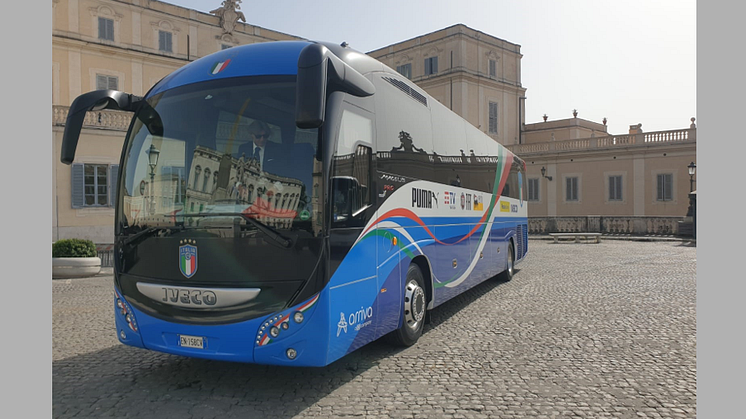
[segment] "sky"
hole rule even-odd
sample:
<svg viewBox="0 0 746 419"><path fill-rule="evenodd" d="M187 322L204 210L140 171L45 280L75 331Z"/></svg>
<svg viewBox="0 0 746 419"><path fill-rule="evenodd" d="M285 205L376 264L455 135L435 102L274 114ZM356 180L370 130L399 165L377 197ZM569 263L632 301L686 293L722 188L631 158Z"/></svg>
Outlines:
<svg viewBox="0 0 746 419"><path fill-rule="evenodd" d="M605 116L610 134L626 134L630 125L641 123L644 132L688 128L696 112L696 2L692 0L631 0L621 1L591 0L521 0L403 1L385 0L362 2L351 0L326 0L319 2L304 0L244 1L239 5L247 23L312 40L347 43L356 50L366 52L432 32L459 23L521 46L522 85L526 88L526 123L542 122L544 113L550 120L570 118L576 108L580 118L600 123ZM170 0L166 2L207 13L221 6L222 0Z"/></svg>

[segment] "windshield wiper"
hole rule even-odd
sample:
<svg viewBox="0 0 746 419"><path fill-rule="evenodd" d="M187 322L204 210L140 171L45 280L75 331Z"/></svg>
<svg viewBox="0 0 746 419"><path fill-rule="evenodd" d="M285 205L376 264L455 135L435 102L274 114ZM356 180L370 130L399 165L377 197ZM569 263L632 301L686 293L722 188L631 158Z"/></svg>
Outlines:
<svg viewBox="0 0 746 419"><path fill-rule="evenodd" d="M283 235L273 228L251 217L244 213L226 212L215 213L189 214L182 215L185 217L233 217L238 216L257 227L257 229L285 248L290 248L292 245L292 240L289 238Z"/></svg>
<svg viewBox="0 0 746 419"><path fill-rule="evenodd" d="M132 245L140 241L149 236L165 231L169 231L169 232L183 229L183 227L150 227L143 230L128 237L124 240L123 245Z"/></svg>

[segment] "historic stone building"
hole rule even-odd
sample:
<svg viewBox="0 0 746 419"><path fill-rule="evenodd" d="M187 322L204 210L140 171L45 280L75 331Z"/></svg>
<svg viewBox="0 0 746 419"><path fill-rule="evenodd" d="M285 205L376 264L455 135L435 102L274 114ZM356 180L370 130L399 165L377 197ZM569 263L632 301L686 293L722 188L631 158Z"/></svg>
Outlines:
<svg viewBox="0 0 746 419"><path fill-rule="evenodd" d="M646 234L677 234L679 221L688 213L690 188L694 187L687 167L696 161L696 126L692 117L689 128L645 133L640 124L631 125L628 134L608 135L605 123L597 123L581 119L575 114L572 118L528 124L524 128L522 144L507 147L525 160L527 167L529 215L534 221L530 226L534 231L592 229L608 232Z"/></svg>
<svg viewBox="0 0 746 419"><path fill-rule="evenodd" d="M461 24L447 28L369 52L368 55L378 59L416 83L436 99L485 133L504 145L519 143L519 120L523 121L523 101L526 90L521 84L521 59L520 46L473 29Z"/></svg>
<svg viewBox="0 0 746 419"><path fill-rule="evenodd" d="M526 161L527 169L530 228L534 231L594 229L604 232L674 234L678 231L678 221L686 215L689 207L690 178L687 166L696 161L696 128L693 117L689 128L645 133L640 125L632 125L628 134L609 135L605 120L599 123L578 118L575 110L572 118L525 124L526 89L521 84L521 59L520 46L459 24L376 50L368 53L412 80L434 97L494 139L509 148Z"/></svg>
<svg viewBox="0 0 746 419"><path fill-rule="evenodd" d="M240 0L227 0L209 14L153 0L53 0L52 26L53 186L52 232L54 240L73 237L90 239L97 243L112 243L114 219L112 182L117 173L124 136L131 117L130 113L111 111L89 113L79 142L74 164L69 167L59 162L63 129L69 105L79 94L98 89L116 89L142 96L160 79L189 62L225 48L259 42L300 39L294 36L245 23L246 18L240 11Z"/></svg>
<svg viewBox="0 0 746 419"><path fill-rule="evenodd" d="M578 228L583 223L613 224L620 232L675 231L677 218L687 214L689 181L686 165L696 161L696 129L692 120L691 128L644 134L640 126L631 126L629 134L609 135L605 124L574 118L525 124L526 88L521 85L521 46L459 24L367 53L406 76L473 125L523 158L527 165L529 213L534 231ZM249 19L240 12L240 0L226 0L209 14L152 0L52 0L52 23L53 189L52 239L79 237L102 243L113 243L114 201L113 181L117 174L123 140L132 114L113 111L90 112L87 117L72 167L59 163L62 135L69 105L79 94L98 89L115 89L141 95L163 77L191 61L228 47L251 43L302 38L245 23Z"/></svg>

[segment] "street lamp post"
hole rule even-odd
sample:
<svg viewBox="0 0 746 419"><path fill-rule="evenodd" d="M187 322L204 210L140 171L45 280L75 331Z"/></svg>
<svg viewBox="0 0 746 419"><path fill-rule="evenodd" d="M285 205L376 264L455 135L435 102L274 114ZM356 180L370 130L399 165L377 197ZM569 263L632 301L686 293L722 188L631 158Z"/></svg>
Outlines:
<svg viewBox="0 0 746 419"><path fill-rule="evenodd" d="M688 167L688 172L690 176L690 193L693 192L693 186L694 180L693 180L696 170L696 164L692 161Z"/></svg>
<svg viewBox="0 0 746 419"><path fill-rule="evenodd" d="M549 180L550 181L552 181L552 176L546 176L546 168L544 167L541 168L541 173L542 177L543 177Z"/></svg>
<svg viewBox="0 0 746 419"><path fill-rule="evenodd" d="M692 161L688 167L688 172L690 176L690 191L689 202L690 204L686 216L691 217L693 216L694 206L694 202L691 194L693 191L693 187L694 181L693 179L696 172L696 164Z"/></svg>
<svg viewBox="0 0 746 419"><path fill-rule="evenodd" d="M689 201L689 205L686 217L691 217L692 221L692 236L696 238L696 211L695 207L696 203L696 198L693 193L694 176L696 172L696 164L692 161L688 167L688 172L690 176L690 186Z"/></svg>
<svg viewBox="0 0 746 419"><path fill-rule="evenodd" d="M158 160L160 152L152 143L150 147L147 151L150 170L150 176L151 180L150 185L150 213L152 216L155 212L154 182L155 170Z"/></svg>

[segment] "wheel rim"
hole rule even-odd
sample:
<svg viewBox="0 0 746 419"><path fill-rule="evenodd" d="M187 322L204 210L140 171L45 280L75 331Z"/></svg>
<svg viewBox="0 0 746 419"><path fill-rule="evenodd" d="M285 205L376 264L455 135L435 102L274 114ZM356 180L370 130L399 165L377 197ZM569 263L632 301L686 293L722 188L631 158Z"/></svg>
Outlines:
<svg viewBox="0 0 746 419"><path fill-rule="evenodd" d="M405 291L404 311L407 327L413 330L417 330L419 327L424 317L425 311L425 293L422 287L415 281L411 280L407 285Z"/></svg>

